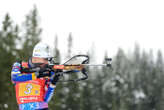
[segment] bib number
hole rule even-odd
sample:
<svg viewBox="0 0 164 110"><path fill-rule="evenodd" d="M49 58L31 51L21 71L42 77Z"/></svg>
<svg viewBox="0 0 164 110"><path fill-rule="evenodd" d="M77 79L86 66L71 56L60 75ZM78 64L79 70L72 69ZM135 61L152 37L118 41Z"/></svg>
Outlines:
<svg viewBox="0 0 164 110"><path fill-rule="evenodd" d="M20 84L19 91L19 96L39 96L40 94L40 85L35 84L31 83L33 84L29 83L22 83L24 84Z"/></svg>
<svg viewBox="0 0 164 110"><path fill-rule="evenodd" d="M26 87L26 91L23 92L26 94L30 94L32 90L33 87L32 84L27 84Z"/></svg>

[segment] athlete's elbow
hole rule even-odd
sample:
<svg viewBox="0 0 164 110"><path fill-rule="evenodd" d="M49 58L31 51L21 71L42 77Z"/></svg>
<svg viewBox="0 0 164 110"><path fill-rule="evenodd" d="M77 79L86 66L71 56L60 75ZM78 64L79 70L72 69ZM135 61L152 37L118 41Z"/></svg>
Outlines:
<svg viewBox="0 0 164 110"><path fill-rule="evenodd" d="M12 75L11 80L14 82L18 81L18 76L16 75Z"/></svg>

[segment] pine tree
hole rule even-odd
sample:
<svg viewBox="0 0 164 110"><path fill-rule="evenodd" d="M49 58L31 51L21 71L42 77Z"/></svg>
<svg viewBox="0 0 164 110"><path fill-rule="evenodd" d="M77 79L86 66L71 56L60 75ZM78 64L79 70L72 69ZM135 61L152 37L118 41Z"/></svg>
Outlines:
<svg viewBox="0 0 164 110"><path fill-rule="evenodd" d="M109 82L111 78L110 76L112 76L111 73L110 69L106 67L99 68L97 67L93 69L96 69L96 75L95 73L91 73L94 74L96 76L93 80L92 82L93 84L93 98L92 96L93 102L93 109L100 110L106 110L111 109L111 96L109 99L108 95L111 93L107 92L107 88L109 87ZM104 60L108 57L107 52L105 54L103 63L107 62ZM109 103L106 103L107 102Z"/></svg>
<svg viewBox="0 0 164 110"><path fill-rule="evenodd" d="M138 106L135 108L142 109L147 109L152 110L156 108L155 105L156 107L156 95L154 93L154 89L156 92L155 88L156 88L154 84L153 85L154 78L157 78L153 75L155 75L153 68L154 68L154 65L150 64L150 58L148 54L144 51L142 55L140 66L140 70L139 73L136 78L138 80L136 80L139 85L139 87L136 91L135 98L136 96L136 101L138 102ZM139 96L137 94L143 94ZM151 59L153 59L152 57Z"/></svg>
<svg viewBox="0 0 164 110"><path fill-rule="evenodd" d="M163 105L164 103L164 97L163 92L164 88L163 90L164 83L163 79L164 75L164 68L163 70L164 65L162 52L159 50L157 54L157 59L155 63L155 67L152 72L152 81L151 81L152 83L153 89L154 87L153 92L155 100L155 109L162 110L164 109Z"/></svg>
<svg viewBox="0 0 164 110"><path fill-rule="evenodd" d="M81 95L80 102L80 106L79 110L93 110L93 106L95 106L93 103L93 97L92 92L94 89L92 83L90 79L87 80L82 82L81 85Z"/></svg>
<svg viewBox="0 0 164 110"><path fill-rule="evenodd" d="M35 5L34 8L26 17L26 21L25 19L23 30L24 28L24 34L21 36L23 36L22 39L23 44L22 49L20 53L20 55L21 59L28 60L28 58L32 56L32 52L34 45L40 41L40 37L39 37L41 33L41 29L42 30L39 26L38 10L37 9Z"/></svg>
<svg viewBox="0 0 164 110"><path fill-rule="evenodd" d="M12 84L11 83L11 69L12 65L15 60L17 56L16 52L17 52L16 44L18 40L18 27L17 25L13 25L13 23L11 19L9 14L6 14L5 18L3 22L2 29L0 29L0 52L1 50L0 59L1 63L0 64L0 72L2 73L1 76L0 84L1 88L0 92L1 94L0 105L0 109L4 109L4 106L6 110L15 109L17 109L16 103L15 94L13 94L14 88Z"/></svg>
<svg viewBox="0 0 164 110"><path fill-rule="evenodd" d="M65 93L66 97L66 102L65 100L66 104L66 110L75 110L79 109L80 105L80 93L78 83L74 82L68 82L67 84L67 88L68 90L66 94ZM72 35L70 32L68 39L68 49L67 58L69 59L71 57L72 53L73 42L72 42L73 40ZM75 73L74 78L78 78L78 77ZM68 77L71 79L72 79L72 76Z"/></svg>
<svg viewBox="0 0 164 110"><path fill-rule="evenodd" d="M58 50L58 38L56 34L54 45L55 45L54 51L54 55L55 61L56 63L60 63L61 61L59 48Z"/></svg>
<svg viewBox="0 0 164 110"><path fill-rule="evenodd" d="M59 81L55 90L54 96L50 102L49 104L49 108L52 109L58 110L62 110L62 106L63 106L62 102L65 97L64 96L65 94L63 92L64 88L63 90L64 86L63 83L60 82ZM61 58L60 60L61 57L60 52L58 46L58 39L57 34L55 38L54 44L55 48L54 46L54 53L55 63L59 63L60 65Z"/></svg>
<svg viewBox="0 0 164 110"><path fill-rule="evenodd" d="M92 73L92 69L88 67L85 67L86 70L88 74L88 79L84 81L83 80L80 84L80 90L81 94L80 101L80 110L93 110L95 105L94 101L93 97L94 98L93 94L95 90L94 90L95 88L93 86L93 82L94 82L91 73L92 75L91 71ZM90 57L91 57L91 53L89 52L86 54ZM90 60L89 58L89 62L90 64Z"/></svg>
<svg viewBox="0 0 164 110"><path fill-rule="evenodd" d="M68 42L68 46L67 57L68 59L71 58L72 52L73 42L72 33L69 33Z"/></svg>
<svg viewBox="0 0 164 110"><path fill-rule="evenodd" d="M111 68L106 67L102 67L102 69L100 73L100 77L98 77L100 81L101 78L102 85L98 87L102 89L101 92L102 90L102 96L101 96L102 98L100 102L100 106L102 110L108 110L112 109L112 95L113 95L111 91L112 83L111 83L112 81L113 73L111 69ZM103 63L104 63L105 65L106 61L105 59L109 57L108 56L107 52L105 52L104 57Z"/></svg>
<svg viewBox="0 0 164 110"><path fill-rule="evenodd" d="M18 25L13 25L13 23L11 19L10 18L9 14L6 15L3 23L2 28L0 31L0 48L2 53L0 56L0 58L1 62L0 67L4 69L1 69L0 72L3 73L1 83L1 87L4 89L1 89L1 93L2 95L1 99L2 99L0 102L2 102L0 105L0 109L4 109L4 107L8 110L14 109L18 109L18 107L16 103L14 86L11 82L11 71L12 65L14 62L26 57L26 59L31 55L32 51L31 53L34 44L32 44L38 42L37 37L38 35L39 37L40 31L37 27L38 25L36 17L37 17L37 12L35 7L34 12L33 10L31 15L31 13L26 17L27 19L25 25L25 27L21 29L25 29L24 37L24 40L22 40L23 38L21 37L20 36L20 27L19 29ZM27 47L30 46L31 50ZM19 46L19 48L21 47L23 49L18 49ZM20 42L25 41L22 43ZM23 44L23 48L22 46Z"/></svg>
<svg viewBox="0 0 164 110"><path fill-rule="evenodd" d="M111 83L113 83L112 90L111 88L112 98L112 110L123 109L123 110L126 109L127 106L125 102L126 102L127 96L128 95L127 92L127 83L129 79L128 78L128 73L129 61L124 52L122 49L118 49L118 51L115 57L114 56L113 65L114 68L113 73L114 75L111 80Z"/></svg>
<svg viewBox="0 0 164 110"><path fill-rule="evenodd" d="M126 93L127 93L126 96L127 94L126 99L127 109L128 109L132 110L130 109L138 110L136 102L136 98L134 94L135 92L136 94L136 91L140 90L139 87L140 89L140 84L135 82L135 79L139 79L137 77L139 74L140 69L141 57L140 52L140 48L139 44L135 44L134 50L131 56L127 56L129 59L129 66L127 70L128 70L127 73L128 73L127 76L126 80L128 87Z"/></svg>

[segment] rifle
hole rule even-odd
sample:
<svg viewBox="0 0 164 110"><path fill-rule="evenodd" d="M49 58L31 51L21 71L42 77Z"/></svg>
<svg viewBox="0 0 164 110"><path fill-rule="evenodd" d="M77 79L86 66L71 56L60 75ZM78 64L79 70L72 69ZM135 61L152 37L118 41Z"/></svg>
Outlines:
<svg viewBox="0 0 164 110"><path fill-rule="evenodd" d="M112 69L112 67L111 63L112 59L110 58L106 58L105 60L105 64L89 64L89 56L87 55L75 55L64 63L63 64L59 64L55 63L55 61L51 59L49 62L49 65L46 67L50 70L48 71L53 71L56 73L52 75L50 75L50 77L54 77L56 75L64 76L62 75L66 74L70 75L72 74L76 74L80 72L83 74L83 77L77 78L78 79L64 80L59 82L78 81L89 79L88 78L88 72L86 70L87 67L94 66L94 67L101 66L101 67L104 66L109 68ZM40 70L40 68L36 68L38 67L34 68L27 69L21 70L24 72L36 72Z"/></svg>

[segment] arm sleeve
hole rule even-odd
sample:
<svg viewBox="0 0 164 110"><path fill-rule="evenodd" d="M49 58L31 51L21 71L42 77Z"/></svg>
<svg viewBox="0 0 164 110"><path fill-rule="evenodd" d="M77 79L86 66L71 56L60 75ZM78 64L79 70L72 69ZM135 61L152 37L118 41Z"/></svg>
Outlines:
<svg viewBox="0 0 164 110"><path fill-rule="evenodd" d="M44 101L48 103L52 98L54 93L54 91L56 87L56 86L50 84L50 86L49 86L47 91L46 92L44 99Z"/></svg>
<svg viewBox="0 0 164 110"><path fill-rule="evenodd" d="M44 101L48 103L52 98L54 93L54 89L55 91L56 86L51 84L51 80L53 79L49 79L47 86L48 90L47 88L44 98ZM51 72L51 76L53 76L55 73L56 72Z"/></svg>
<svg viewBox="0 0 164 110"><path fill-rule="evenodd" d="M26 74L22 74L21 71L21 64L19 62L15 62L13 65L11 73L11 79L13 83L26 81L31 80L35 80L36 78L36 77L35 73Z"/></svg>

